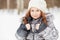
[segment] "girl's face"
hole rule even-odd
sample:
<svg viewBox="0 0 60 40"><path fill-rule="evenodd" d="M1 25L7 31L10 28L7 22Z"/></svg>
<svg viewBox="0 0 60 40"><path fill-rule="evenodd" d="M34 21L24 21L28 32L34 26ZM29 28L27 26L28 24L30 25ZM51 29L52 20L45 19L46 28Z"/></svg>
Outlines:
<svg viewBox="0 0 60 40"><path fill-rule="evenodd" d="M41 11L38 9L33 7L32 9L31 7L30 13L31 17L35 19L39 18L41 15Z"/></svg>

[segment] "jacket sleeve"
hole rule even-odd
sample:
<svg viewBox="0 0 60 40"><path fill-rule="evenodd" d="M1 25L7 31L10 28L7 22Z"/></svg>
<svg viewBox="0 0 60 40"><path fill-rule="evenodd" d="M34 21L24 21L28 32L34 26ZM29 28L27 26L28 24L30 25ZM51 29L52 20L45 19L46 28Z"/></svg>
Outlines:
<svg viewBox="0 0 60 40"><path fill-rule="evenodd" d="M57 40L58 38L58 32L54 26L51 30L51 32L50 30L48 34L47 32L47 34L44 38L46 39L44 40Z"/></svg>
<svg viewBox="0 0 60 40"><path fill-rule="evenodd" d="M59 36L58 36L58 30L55 27L53 23L53 15L52 14L49 14L47 15L48 30L49 32L48 33L46 31L47 35L44 37L45 38L45 40L57 40ZM47 30L46 30L47 31ZM50 31L49 30L50 30Z"/></svg>
<svg viewBox="0 0 60 40"><path fill-rule="evenodd" d="M26 25L22 23L18 29L17 30L16 35L15 33L16 38L20 40L25 39L25 38L27 35L27 31L25 26Z"/></svg>

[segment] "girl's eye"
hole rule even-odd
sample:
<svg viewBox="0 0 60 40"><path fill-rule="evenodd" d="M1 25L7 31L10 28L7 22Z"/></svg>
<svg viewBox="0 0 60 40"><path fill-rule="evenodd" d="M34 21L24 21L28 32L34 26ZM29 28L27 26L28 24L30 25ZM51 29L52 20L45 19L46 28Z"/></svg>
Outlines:
<svg viewBox="0 0 60 40"><path fill-rule="evenodd" d="M38 12L40 10L35 10Z"/></svg>
<svg viewBox="0 0 60 40"><path fill-rule="evenodd" d="M30 10L33 12L34 12L34 10Z"/></svg>

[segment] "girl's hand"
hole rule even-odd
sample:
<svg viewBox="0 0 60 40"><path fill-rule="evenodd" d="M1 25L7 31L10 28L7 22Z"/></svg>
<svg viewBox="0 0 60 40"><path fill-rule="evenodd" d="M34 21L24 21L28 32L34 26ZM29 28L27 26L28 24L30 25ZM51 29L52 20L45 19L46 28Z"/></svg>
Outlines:
<svg viewBox="0 0 60 40"><path fill-rule="evenodd" d="M36 24L36 27L35 27L37 31L39 28L40 24Z"/></svg>
<svg viewBox="0 0 60 40"><path fill-rule="evenodd" d="M30 24L26 24L25 27L26 25L27 30L30 30Z"/></svg>

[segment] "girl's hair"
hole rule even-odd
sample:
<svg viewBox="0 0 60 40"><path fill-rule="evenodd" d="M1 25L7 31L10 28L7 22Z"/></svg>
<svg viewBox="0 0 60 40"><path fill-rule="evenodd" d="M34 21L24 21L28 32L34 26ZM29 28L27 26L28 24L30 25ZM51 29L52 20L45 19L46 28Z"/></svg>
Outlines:
<svg viewBox="0 0 60 40"><path fill-rule="evenodd" d="M23 18L23 23L25 24L29 23L28 20L29 16L30 17L32 18L30 14L30 9ZM47 21L45 15L46 14L41 11L41 16L39 17L42 17L42 21L47 25Z"/></svg>

